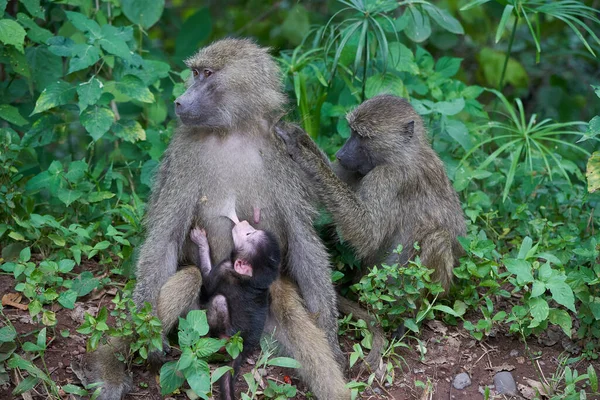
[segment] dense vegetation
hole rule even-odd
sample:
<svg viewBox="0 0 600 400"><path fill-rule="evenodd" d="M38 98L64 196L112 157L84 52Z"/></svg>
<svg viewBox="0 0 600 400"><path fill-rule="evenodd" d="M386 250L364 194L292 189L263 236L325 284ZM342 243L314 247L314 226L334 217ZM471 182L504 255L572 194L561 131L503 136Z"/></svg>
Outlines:
<svg viewBox="0 0 600 400"><path fill-rule="evenodd" d="M598 1L456 0L435 1L346 0L299 3L291 1L230 1L225 7L218 1L197 9L180 0L165 4L164 0L0 0L0 274L14 280L17 296L3 299L3 304L24 305L35 322L30 331L18 332L0 310L0 386L10 381L10 370L28 371L14 393L19 394L41 384L48 396L59 397L59 390L83 394L83 388L71 385L60 388L49 377L43 361L48 338L63 334L55 328L57 304L68 309L96 289L119 285L132 276L136 248L142 239L141 221L153 174L177 123L171 103L183 90L188 74L181 61L201 46L228 35L254 37L262 45L271 45L284 73L290 113L330 156L350 134L344 114L376 93L392 93L409 99L428 125L432 145L444 161L450 177L461 198L468 223L468 236L460 240L468 253L456 270L456 285L449 297L419 300L422 288L437 289L418 260L403 270L390 265L375 269L351 289L389 331L403 323L408 335L418 337L422 321L435 318L463 326L479 341L499 327L526 339L556 325L583 347L576 359L596 360L600 350L600 194L600 154L597 136L600 132L600 26ZM157 321L131 308L129 283L116 299L116 322L107 326L107 309L87 318L79 332L89 334L91 350L106 336L139 336L126 360L140 363L151 349L159 346ZM195 391L204 396L211 390L204 358L222 343L197 342L206 333L204 316L194 314L181 329L179 342L187 364L169 364L161 376L165 395L184 383L178 368ZM350 269L359 267L344 244L331 244L335 265L334 279L343 285ZM294 395L293 388L274 385L265 394L270 397ZM293 366L292 360L274 359L273 365ZM239 352L239 340L227 345L231 353ZM362 349L358 345L350 360L359 359Z"/></svg>

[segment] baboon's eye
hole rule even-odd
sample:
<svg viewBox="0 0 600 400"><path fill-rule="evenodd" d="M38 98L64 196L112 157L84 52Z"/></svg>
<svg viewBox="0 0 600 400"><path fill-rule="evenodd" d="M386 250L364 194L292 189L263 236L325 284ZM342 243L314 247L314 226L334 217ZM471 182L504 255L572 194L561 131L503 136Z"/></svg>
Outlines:
<svg viewBox="0 0 600 400"><path fill-rule="evenodd" d="M199 71L197 69L193 69L192 72L194 77L198 77L199 73Z"/></svg>
<svg viewBox="0 0 600 400"><path fill-rule="evenodd" d="M212 71L208 69L204 69L203 73L206 78L207 78L212 75L213 72Z"/></svg>

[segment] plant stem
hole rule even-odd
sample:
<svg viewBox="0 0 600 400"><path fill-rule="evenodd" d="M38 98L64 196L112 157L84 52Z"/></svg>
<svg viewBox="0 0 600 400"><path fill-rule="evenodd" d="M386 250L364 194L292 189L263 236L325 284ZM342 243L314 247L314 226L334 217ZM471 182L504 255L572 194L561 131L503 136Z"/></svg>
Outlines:
<svg viewBox="0 0 600 400"><path fill-rule="evenodd" d="M364 102L365 98L366 86L367 75L368 53L368 33L365 38L365 45L363 51L363 78L362 85L361 102Z"/></svg>
<svg viewBox="0 0 600 400"><path fill-rule="evenodd" d="M502 90L503 85L506 71L512 48L515 36L519 18L518 14L518 10L515 10L515 18L507 50L502 71L500 80L499 85L499 90Z"/></svg>

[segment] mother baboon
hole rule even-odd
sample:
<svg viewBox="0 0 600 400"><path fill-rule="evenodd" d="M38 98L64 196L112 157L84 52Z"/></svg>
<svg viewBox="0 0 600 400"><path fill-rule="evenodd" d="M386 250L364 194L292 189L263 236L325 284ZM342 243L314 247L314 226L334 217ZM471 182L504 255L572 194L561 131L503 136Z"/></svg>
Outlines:
<svg viewBox="0 0 600 400"><path fill-rule="evenodd" d="M191 72L187 91L176 100L176 111L182 123L173 136L159 168L146 214L146 238L139 254L134 301L139 306L147 301L152 304L167 331L173 327L182 312L195 306L201 281L200 274L190 268L178 270L178 265L195 262L196 253L189 237L190 227L198 225L204 228L210 243L212 262L216 263L228 257L232 250L231 223L227 217L227 204L234 204L235 212L241 220L252 220L256 209L260 209L260 218L255 227L273 232L282 246L282 273L288 280L278 280L271 288L271 305L268 325L274 326L277 339L302 366L301 373L314 394L321 399L349 398L340 365L346 362L338 344L336 296L331 279L327 252L312 226L316 211L312 205L313 189L305 174L288 156L273 127L281 115L285 100L278 67L265 49L246 39L225 39L213 43L185 61ZM102 361L98 378L104 381L103 395L105 399L119 398L125 389L122 378L110 377L106 370L115 367L114 354L112 359Z"/></svg>

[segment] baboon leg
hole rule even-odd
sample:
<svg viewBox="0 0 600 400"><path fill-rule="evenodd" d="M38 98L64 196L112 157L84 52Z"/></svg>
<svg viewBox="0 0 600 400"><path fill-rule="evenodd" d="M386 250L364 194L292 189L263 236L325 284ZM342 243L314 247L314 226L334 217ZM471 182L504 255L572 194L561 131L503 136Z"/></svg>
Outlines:
<svg viewBox="0 0 600 400"><path fill-rule="evenodd" d="M272 300L269 318L265 330L275 333L275 337L290 355L302 365L300 372L302 378L309 386L318 399L329 400L346 400L350 398L350 391L345 385L345 380L341 369L336 361L329 342L322 330L313 323L313 317L307 312L295 286L289 282L279 279L272 285L270 291Z"/></svg>
<svg viewBox="0 0 600 400"><path fill-rule="evenodd" d="M231 334L231 323L229 311L226 298L222 295L217 295L212 298L212 300L207 308L207 317L208 323L212 330L216 328L220 333L227 336Z"/></svg>
<svg viewBox="0 0 600 400"><path fill-rule="evenodd" d="M423 265L431 269L435 270L433 277L433 281L439 281L446 293L451 286L453 278L453 270L455 262L452 250L452 237L446 230L438 230L426 235L420 242L421 252L420 258Z"/></svg>
<svg viewBox="0 0 600 400"><path fill-rule="evenodd" d="M97 350L84 356L83 365L85 375L89 382L102 382L100 395L96 400L120 400L132 389L132 378L126 371L125 364L117 358L117 353L121 353L125 354L129 343L125 338L110 338L107 344L100 345Z"/></svg>
<svg viewBox="0 0 600 400"><path fill-rule="evenodd" d="M341 313L345 315L353 314L352 315L354 319L361 319L365 321L372 334L372 346L370 352L364 360L372 371L376 371L379 367L382 358L382 354L385 343L385 333L373 316L372 316L358 304L338 294L338 306Z"/></svg>
<svg viewBox="0 0 600 400"><path fill-rule="evenodd" d="M157 314L163 325L163 332L166 334L171 331L178 321L179 317L184 315L191 310L199 308L199 295L202 282L202 277L199 269L193 265L180 270L171 277L162 287L159 294L157 305Z"/></svg>
<svg viewBox="0 0 600 400"><path fill-rule="evenodd" d="M324 331L338 364L345 369L348 361L340 348L338 336L338 316L337 295L331 281L331 270L328 266L329 259L326 249L314 231L306 231L302 229L306 224L292 223L293 229L289 233L287 265L291 268L290 274L296 281L308 312L316 318L317 326Z"/></svg>

